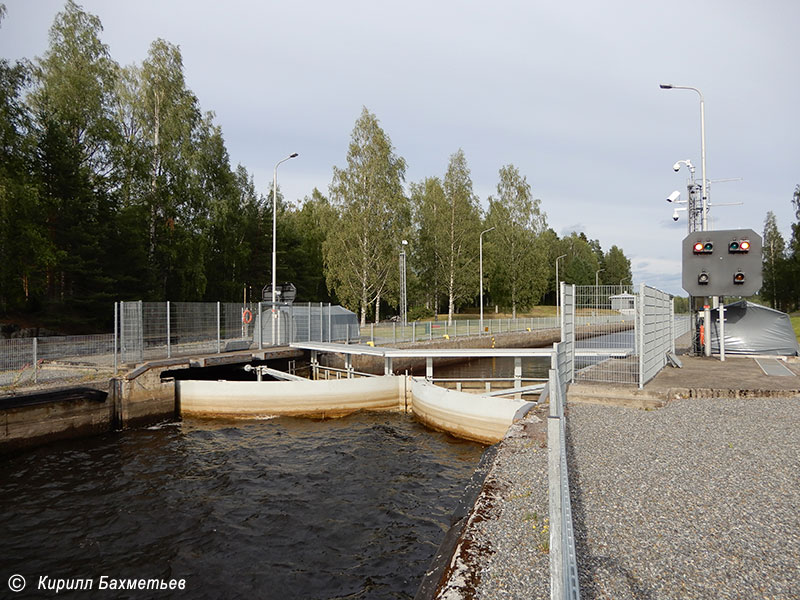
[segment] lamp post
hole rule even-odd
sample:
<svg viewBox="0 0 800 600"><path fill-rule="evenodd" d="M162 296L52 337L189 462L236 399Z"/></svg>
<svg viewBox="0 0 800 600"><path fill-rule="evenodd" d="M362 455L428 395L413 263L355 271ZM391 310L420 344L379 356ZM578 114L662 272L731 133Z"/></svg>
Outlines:
<svg viewBox="0 0 800 600"><path fill-rule="evenodd" d="M669 84L660 84L660 89L682 89L695 91L700 96L701 128L701 154L702 198L702 207L701 230L707 230L708 195L707 190L706 163L705 140L704 109L704 98L702 93L698 88L687 86L680 86Z"/></svg>
<svg viewBox="0 0 800 600"><path fill-rule="evenodd" d="M276 323L277 317L276 306L276 225L277 203L277 168L282 163L298 156L298 153L292 153L287 157L277 162L274 167L273 188L273 213L272 236L272 288L271 301L272 323L272 345L276 345Z"/></svg>
<svg viewBox="0 0 800 600"><path fill-rule="evenodd" d="M599 268L601 269L596 270L595 277L595 293L596 297L595 301L595 305L596 310L599 310L599 300L600 296L599 289L599 273L605 270L604 268Z"/></svg>
<svg viewBox="0 0 800 600"><path fill-rule="evenodd" d="M406 267L406 252L404 247L408 245L408 241L404 239L401 243L402 245L402 249L400 253L400 265L401 287L400 310L402 317L403 328L407 326L407 290Z"/></svg>
<svg viewBox="0 0 800 600"><path fill-rule="evenodd" d="M556 279L555 283L556 289L556 316L557 322L559 317L560 301L560 293L559 270L559 266L558 261L562 258L567 257L567 253L557 257L555 263L555 273Z"/></svg>
<svg viewBox="0 0 800 600"><path fill-rule="evenodd" d="M484 234L495 229L495 227L492 227L481 232L479 238L479 262L480 276L479 274L480 282L480 329L481 335L484 331L483 318L483 261L482 257L483 253L483 244L482 240Z"/></svg>
<svg viewBox="0 0 800 600"><path fill-rule="evenodd" d="M602 268L597 270L596 269L595 280L595 286L598 287L599 285L599 273L604 271L606 269Z"/></svg>
<svg viewBox="0 0 800 600"><path fill-rule="evenodd" d="M701 231L707 230L707 217L708 205L705 146L704 107L704 98L702 93L699 89L688 86L677 86L670 84L660 84L660 89L685 89L695 91L700 96L701 126L701 154L702 200ZM704 322L708 331L706 335L704 353L707 357L711 355L710 314L708 307L708 298L704 302ZM725 341L721 339L721 345Z"/></svg>

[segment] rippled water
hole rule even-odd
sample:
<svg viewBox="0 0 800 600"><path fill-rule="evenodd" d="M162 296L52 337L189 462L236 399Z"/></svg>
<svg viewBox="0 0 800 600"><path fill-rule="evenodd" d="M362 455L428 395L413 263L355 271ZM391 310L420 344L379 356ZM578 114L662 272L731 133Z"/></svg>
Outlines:
<svg viewBox="0 0 800 600"><path fill-rule="evenodd" d="M4 594L9 576L19 573L29 581L28 593L40 576L71 578L185 578L187 591L172 593L181 598L412 598L449 522L450 513L480 458L483 447L429 431L405 415L361 413L344 419L323 421L282 418L258 421L214 421L188 420L183 423L52 445L0 460L0 545L0 588ZM97 591L73 593L73 597L148 597L148 592L115 593Z"/></svg>

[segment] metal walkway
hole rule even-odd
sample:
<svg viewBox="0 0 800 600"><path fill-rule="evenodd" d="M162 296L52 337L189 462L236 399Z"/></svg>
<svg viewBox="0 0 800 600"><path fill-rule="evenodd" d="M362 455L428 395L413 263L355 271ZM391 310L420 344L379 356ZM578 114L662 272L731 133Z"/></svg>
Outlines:
<svg viewBox="0 0 800 600"><path fill-rule="evenodd" d="M392 374L392 360L396 358L409 358L426 359L426 379L433 380L433 360L437 358L496 358L500 357L513 358L515 362L514 371L515 387L520 387L522 378L522 359L533 357L551 357L554 351L552 347L536 348L454 348L450 349L430 348L403 349L388 347L378 347L360 344L347 344L323 342L298 342L290 344L291 348L310 351L312 368L318 364L318 353L334 353L343 354L345 358L345 369L350 377L353 372L352 361L353 356L375 356L384 358L384 375ZM631 354L632 349L622 348L593 348L591 349L576 349L575 355L581 357L611 357L622 358Z"/></svg>

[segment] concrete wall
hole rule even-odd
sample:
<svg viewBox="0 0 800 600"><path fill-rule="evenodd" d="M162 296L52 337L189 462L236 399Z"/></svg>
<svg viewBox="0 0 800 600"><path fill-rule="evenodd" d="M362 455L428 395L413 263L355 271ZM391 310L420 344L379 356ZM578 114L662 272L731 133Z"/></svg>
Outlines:
<svg viewBox="0 0 800 600"><path fill-rule="evenodd" d="M147 364L130 372L123 377L111 380L111 400L115 406L116 427L121 429L144 425L179 417L175 399L175 380L161 381L162 372L184 365L188 366L188 362L165 361L160 363Z"/></svg>
<svg viewBox="0 0 800 600"><path fill-rule="evenodd" d="M0 452L27 448L58 440L81 437L174 419L177 415L175 402L174 381L161 381L161 372L182 363L166 360L164 364L143 366L119 378L110 379L107 391L77 388L6 397L0 400Z"/></svg>
<svg viewBox="0 0 800 600"><path fill-rule="evenodd" d="M27 403L21 398L5 399L4 406L0 407L0 452L11 451L43 444L55 440L87 436L109 431L113 420L113 404L101 396L100 398L76 398Z"/></svg>

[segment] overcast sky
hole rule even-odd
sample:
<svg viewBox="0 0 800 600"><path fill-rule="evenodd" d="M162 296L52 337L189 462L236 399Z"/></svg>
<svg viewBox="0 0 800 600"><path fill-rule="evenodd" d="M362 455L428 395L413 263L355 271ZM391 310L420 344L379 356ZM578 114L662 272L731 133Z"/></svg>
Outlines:
<svg viewBox="0 0 800 600"><path fill-rule="evenodd" d="M301 156L280 166L278 182L287 200L301 200L316 187L327 195L334 165L344 167L350 135L363 106L375 114L407 165L407 183L445 173L450 155L462 147L471 170L474 188L483 205L496 188L499 167L512 162L528 180L553 229L562 236L575 229L601 241L604 250L618 244L632 261L635 283L646 283L680 295L680 242L686 234L685 212L675 224L666 197L675 189L684 193L688 173L671 169L676 160L691 159L700 180L700 103L695 91L658 89L661 83L698 87L705 96L707 179L742 178L738 181L712 183L711 203L745 203L741 206L711 208L713 229L751 228L761 234L767 211L772 210L787 241L793 216L791 196L800 179L800 35L800 2L790 0L629 2L373 1L264 2L192 0L83 1L78 4L101 19L112 57L120 64L142 63L153 40L160 37L181 47L187 85L222 128L233 166L241 162L254 176L259 192L268 193L275 163L294 151ZM11 60L41 56L47 48L49 27L64 3L60 0L2 0L8 9L0 31L0 56Z"/></svg>

